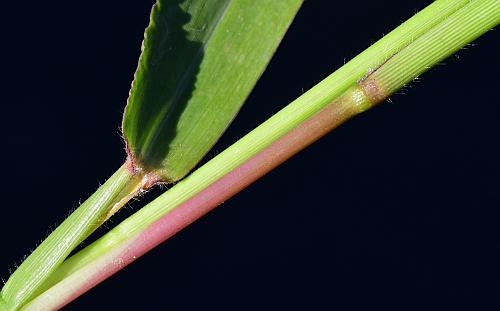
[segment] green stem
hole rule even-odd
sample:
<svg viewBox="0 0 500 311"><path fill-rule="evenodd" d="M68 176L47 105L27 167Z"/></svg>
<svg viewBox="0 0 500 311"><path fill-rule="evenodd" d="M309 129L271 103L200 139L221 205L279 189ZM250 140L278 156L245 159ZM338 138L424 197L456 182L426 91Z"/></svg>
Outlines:
<svg viewBox="0 0 500 311"><path fill-rule="evenodd" d="M137 212L112 231L115 239L117 235L125 238L131 236L194 195L246 161L322 109L355 84L374 68L380 67L387 59L412 43L417 38L430 30L445 19L468 4L470 0L462 1L438 0L410 19L321 82L234 144L151 203ZM446 28L449 33L460 32L460 28ZM401 67L394 70L402 71ZM441 53L446 51L440 48ZM486 2L498 2L492 0Z"/></svg>
<svg viewBox="0 0 500 311"><path fill-rule="evenodd" d="M343 109L335 109L336 113L345 114L336 116L342 121L371 107L426 70L499 23L499 0L451 1L437 1L395 30L326 79L234 144L155 200L120 224L100 239L67 261L53 276L58 284L39 297L35 305L42 305L47 297L54 297L60 288L66 288L71 282L64 283L71 276L74 280L83 269L95 263L94 268L84 271L100 271L106 260L98 261L125 244L130 246L137 234L174 209L226 176L233 170L250 161L255 156L300 126L303 122L317 117L326 108L344 104ZM283 149L293 144L282 144ZM304 139L304 147L308 143Z"/></svg>
<svg viewBox="0 0 500 311"><path fill-rule="evenodd" d="M15 310L24 304L41 291L41 286L46 279L62 263L75 247L96 229L109 217L111 212L122 206L143 187L144 177L131 174L124 165L117 170L95 193L82 204L39 245L33 252L17 269L11 276L2 289L1 296L8 309Z"/></svg>

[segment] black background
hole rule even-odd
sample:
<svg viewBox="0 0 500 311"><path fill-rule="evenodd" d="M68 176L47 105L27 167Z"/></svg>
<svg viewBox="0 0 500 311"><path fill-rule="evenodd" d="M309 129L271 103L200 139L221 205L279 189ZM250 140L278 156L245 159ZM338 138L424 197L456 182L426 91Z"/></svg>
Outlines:
<svg viewBox="0 0 500 311"><path fill-rule="evenodd" d="M68 306L67 310L196 310L288 309L311 310L416 310L459 309L490 310L500 306L499 286L500 240L500 168L499 41L498 33L491 31L475 44L424 75L421 83L414 83L387 103L348 122L156 249ZM153 1L20 1L0 4L2 64L0 146L2 175L0 223L0 275L5 281L10 271L63 217L120 166L125 157L118 128ZM274 113L431 1L329 1L307 0L275 56L241 112L210 156L216 154ZM109 228L159 193L158 189L120 214Z"/></svg>

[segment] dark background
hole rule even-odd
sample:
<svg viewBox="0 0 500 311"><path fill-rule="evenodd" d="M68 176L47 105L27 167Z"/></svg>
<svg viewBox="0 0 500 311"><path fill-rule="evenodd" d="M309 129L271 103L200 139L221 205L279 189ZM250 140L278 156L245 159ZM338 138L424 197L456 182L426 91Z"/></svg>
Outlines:
<svg viewBox="0 0 500 311"><path fill-rule="evenodd" d="M494 30L477 41L477 45L461 52L424 75L421 83L415 83L389 102L348 122L153 251L68 306L67 310L196 310L288 309L311 310L428 310L449 309L490 310L499 308L500 226L500 169L499 36ZM0 146L2 175L0 225L0 276L6 281L10 271L73 208L119 167L125 157L118 128L153 1L89 1L82 2L54 1L21 1L0 4L2 64ZM307 0L272 61L241 112L211 155L216 154L274 113L431 1L329 1ZM160 192L156 191L119 214L115 224Z"/></svg>

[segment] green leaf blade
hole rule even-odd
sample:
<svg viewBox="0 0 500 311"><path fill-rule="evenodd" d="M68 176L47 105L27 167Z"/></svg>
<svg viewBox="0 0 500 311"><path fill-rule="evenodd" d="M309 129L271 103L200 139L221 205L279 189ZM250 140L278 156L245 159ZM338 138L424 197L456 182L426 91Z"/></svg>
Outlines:
<svg viewBox="0 0 500 311"><path fill-rule="evenodd" d="M158 173L166 181L175 181L186 175L201 159L215 143L233 119L268 63L301 4L303 0L262 0L216 1L198 0L175 2L159 0L153 9L150 26L146 30L142 53L123 120L123 130L130 155L140 168Z"/></svg>

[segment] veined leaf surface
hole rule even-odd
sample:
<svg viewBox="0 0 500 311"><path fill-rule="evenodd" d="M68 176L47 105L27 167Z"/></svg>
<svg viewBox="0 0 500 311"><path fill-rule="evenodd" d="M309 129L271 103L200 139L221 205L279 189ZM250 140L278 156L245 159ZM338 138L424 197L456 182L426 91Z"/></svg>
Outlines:
<svg viewBox="0 0 500 311"><path fill-rule="evenodd" d="M216 142L233 119L267 65L303 0L159 0L153 7L150 24L146 30L141 55L125 112L123 123L123 131L131 161L136 167L158 174L167 181L176 181L187 174Z"/></svg>

